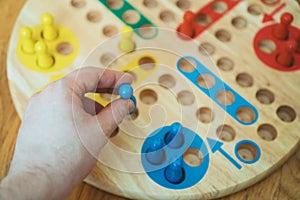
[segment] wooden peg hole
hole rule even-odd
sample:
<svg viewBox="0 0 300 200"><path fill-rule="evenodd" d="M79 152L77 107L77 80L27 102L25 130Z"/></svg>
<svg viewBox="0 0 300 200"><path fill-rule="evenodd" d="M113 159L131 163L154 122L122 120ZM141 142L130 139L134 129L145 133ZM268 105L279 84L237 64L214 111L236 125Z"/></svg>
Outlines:
<svg viewBox="0 0 300 200"><path fill-rule="evenodd" d="M161 12L159 16L162 21L166 23L173 22L175 19L175 17L174 13L168 10L165 10Z"/></svg>
<svg viewBox="0 0 300 200"><path fill-rule="evenodd" d="M107 66L112 65L115 59L115 55L111 53L104 53L100 58L100 63L106 67L109 67Z"/></svg>
<svg viewBox="0 0 300 200"><path fill-rule="evenodd" d="M260 103L265 104L270 104L274 102L275 98L274 94L269 90L267 89L262 89L258 90L256 94L256 98Z"/></svg>
<svg viewBox="0 0 300 200"><path fill-rule="evenodd" d="M163 87L168 89L172 88L176 85L176 81L174 77L172 75L168 74L164 74L160 76L159 79L159 84Z"/></svg>
<svg viewBox="0 0 300 200"><path fill-rule="evenodd" d="M61 42L63 43L59 43L56 48L56 50L59 54L64 55L69 55L73 53L74 49L73 45L67 42Z"/></svg>
<svg viewBox="0 0 300 200"><path fill-rule="evenodd" d="M219 126L216 131L216 133L219 139L220 138L222 141L229 142L234 140L236 135L235 130L230 126L225 124L220 126Z"/></svg>
<svg viewBox="0 0 300 200"><path fill-rule="evenodd" d="M114 10L118 10L123 7L124 3L124 0L107 0L106 2L107 6Z"/></svg>
<svg viewBox="0 0 300 200"><path fill-rule="evenodd" d="M213 87L214 87L214 86L216 82L215 78L212 75L208 74L202 74L198 77L197 81L198 83L202 88L209 89Z"/></svg>
<svg viewBox="0 0 300 200"><path fill-rule="evenodd" d="M130 24L134 24L138 23L138 22L140 19L140 15L137 11L133 10L127 10L123 15L122 17L124 21Z"/></svg>
<svg viewBox="0 0 300 200"><path fill-rule="evenodd" d="M256 117L256 115L254 111L250 107L242 106L244 107L240 107L236 112L236 116L240 121L245 123L249 123L253 122Z"/></svg>
<svg viewBox="0 0 300 200"><path fill-rule="evenodd" d="M285 106L280 106L277 110L276 112L278 117L283 121L286 122L292 122L294 121L296 117L296 113L295 111L292 107L284 105Z"/></svg>
<svg viewBox="0 0 300 200"><path fill-rule="evenodd" d="M194 60L193 59L185 58L183 60L182 58L179 62L179 66L182 71L187 72L193 72L196 68L196 64Z"/></svg>
<svg viewBox="0 0 300 200"><path fill-rule="evenodd" d="M223 57L219 59L218 58L217 65L222 71L231 71L233 69L234 65L234 63L230 58L226 57Z"/></svg>
<svg viewBox="0 0 300 200"><path fill-rule="evenodd" d="M227 106L233 104L234 100L235 102L235 97L233 93L231 91L227 90L220 90L217 94L216 96L217 100L220 104L227 105Z"/></svg>
<svg viewBox="0 0 300 200"><path fill-rule="evenodd" d="M114 36L114 35L118 34L118 30L116 26L112 25L106 25L103 29L102 31L105 36L110 37Z"/></svg>
<svg viewBox="0 0 300 200"><path fill-rule="evenodd" d="M263 11L262 12L262 7L260 5L256 4L251 4L253 5L249 5L247 9L248 13L255 16L261 15Z"/></svg>
<svg viewBox="0 0 300 200"><path fill-rule="evenodd" d="M155 60L150 57L146 56L144 57L143 57L140 59L139 59L138 63L141 69L146 70L152 70L155 66L156 65Z"/></svg>
<svg viewBox="0 0 300 200"><path fill-rule="evenodd" d="M212 110L210 109L212 108L206 107L202 107L197 110L196 115L199 121L206 124L212 122L214 118L214 114Z"/></svg>
<svg viewBox="0 0 300 200"><path fill-rule="evenodd" d="M211 7L213 11L219 14L221 14L225 12L228 8L226 3L219 1L217 1L213 3Z"/></svg>
<svg viewBox="0 0 300 200"><path fill-rule="evenodd" d="M193 93L189 91L185 90L180 92L179 92L177 96L177 100L181 105L185 105L185 106L193 104L195 101L195 97Z"/></svg>
<svg viewBox="0 0 300 200"><path fill-rule="evenodd" d="M145 24L141 26L138 30L139 33L142 37L147 39L152 38L157 34L157 29L151 25L149 24Z"/></svg>
<svg viewBox="0 0 300 200"><path fill-rule="evenodd" d="M252 144L248 143L243 143L239 145L238 149L238 153L240 157L244 160L249 161L254 161L258 154L256 147Z"/></svg>
<svg viewBox="0 0 300 200"><path fill-rule="evenodd" d="M203 161L203 156L200 150L195 148L188 148L185 152L183 156L183 159L186 164L193 167L197 167L201 165Z"/></svg>
<svg viewBox="0 0 300 200"><path fill-rule="evenodd" d="M240 16L233 18L231 22L234 27L238 29L243 29L247 27L247 23L246 19Z"/></svg>
<svg viewBox="0 0 300 200"><path fill-rule="evenodd" d="M250 87L252 86L254 81L253 80L252 76L250 74L246 73L242 73L238 74L236 78L236 82L242 87Z"/></svg>
<svg viewBox="0 0 300 200"><path fill-rule="evenodd" d="M156 0L143 0L143 5L148 8L153 8L157 7L158 4Z"/></svg>
<svg viewBox="0 0 300 200"><path fill-rule="evenodd" d="M263 124L259 126L257 130L258 135L264 140L269 141L273 141L277 136L277 132L275 128L270 124Z"/></svg>
<svg viewBox="0 0 300 200"><path fill-rule="evenodd" d="M207 42L203 43L199 46L199 52L203 55L210 55L214 54L215 50L215 47L209 43Z"/></svg>
<svg viewBox="0 0 300 200"><path fill-rule="evenodd" d="M200 13L196 15L195 20L196 21L198 25L205 27L209 25L212 21L211 17L208 15L204 13Z"/></svg>
<svg viewBox="0 0 300 200"><path fill-rule="evenodd" d="M176 2L176 6L182 10L185 10L183 11L190 9L191 8L191 4L190 0L179 0Z"/></svg>
<svg viewBox="0 0 300 200"><path fill-rule="evenodd" d="M259 42L258 46L261 51L265 53L270 54L275 51L276 47L276 44L271 40L267 39L264 39L260 41Z"/></svg>
<svg viewBox="0 0 300 200"><path fill-rule="evenodd" d="M157 94L154 90L150 89L146 89L142 91L141 92L139 96L141 101L142 102L147 105L151 105L157 102L158 98Z"/></svg>
<svg viewBox="0 0 300 200"><path fill-rule="evenodd" d="M229 42L231 39L231 35L227 30L223 29L220 30L219 30L215 33L215 37L222 42Z"/></svg>
<svg viewBox="0 0 300 200"><path fill-rule="evenodd" d="M97 23L101 21L101 12L99 11L90 11L86 14L88 15L86 16L88 21L93 23Z"/></svg>
<svg viewBox="0 0 300 200"><path fill-rule="evenodd" d="M86 0L71 0L71 5L76 8L83 8L86 4Z"/></svg>

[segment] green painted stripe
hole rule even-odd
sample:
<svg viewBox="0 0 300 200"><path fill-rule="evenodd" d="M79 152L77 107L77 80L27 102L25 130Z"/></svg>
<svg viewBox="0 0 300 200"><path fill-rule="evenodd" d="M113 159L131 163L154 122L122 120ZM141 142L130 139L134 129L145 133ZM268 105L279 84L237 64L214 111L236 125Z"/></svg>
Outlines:
<svg viewBox="0 0 300 200"><path fill-rule="evenodd" d="M117 9L113 9L107 4L108 0L98 0L117 17L125 24L133 29L137 35L144 39L151 39L156 37L158 33L158 30L156 26L138 10L125 0L123 0L123 6ZM123 18L124 13L129 10L132 10L136 12L140 15L140 18L138 22L134 24L131 24L125 21ZM150 26L154 28L155 32L151 37L146 37L140 33L139 29L144 27L146 26Z"/></svg>

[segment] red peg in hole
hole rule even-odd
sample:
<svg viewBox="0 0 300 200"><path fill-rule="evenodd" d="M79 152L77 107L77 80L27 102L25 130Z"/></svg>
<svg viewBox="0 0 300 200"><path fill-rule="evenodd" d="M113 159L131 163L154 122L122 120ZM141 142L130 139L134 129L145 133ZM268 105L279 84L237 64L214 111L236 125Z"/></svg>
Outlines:
<svg viewBox="0 0 300 200"><path fill-rule="evenodd" d="M191 38L193 38L195 34L194 27L193 28L193 23L195 19L195 14L191 11L187 11L186 13L185 11L184 18L183 16L184 21L179 27L178 31L182 34L187 36Z"/></svg>
<svg viewBox="0 0 300 200"><path fill-rule="evenodd" d="M291 24L293 20L293 15L287 12L283 14L282 14L280 19L280 23L279 23L274 27L273 32L274 37L275 37L280 40L284 40L288 39L289 33L289 27Z"/></svg>
<svg viewBox="0 0 300 200"><path fill-rule="evenodd" d="M293 39L286 42L284 51L283 51L278 54L276 59L277 63L283 66L288 67L292 66L294 58L293 59L293 55L295 52L297 47L297 43L296 40Z"/></svg>

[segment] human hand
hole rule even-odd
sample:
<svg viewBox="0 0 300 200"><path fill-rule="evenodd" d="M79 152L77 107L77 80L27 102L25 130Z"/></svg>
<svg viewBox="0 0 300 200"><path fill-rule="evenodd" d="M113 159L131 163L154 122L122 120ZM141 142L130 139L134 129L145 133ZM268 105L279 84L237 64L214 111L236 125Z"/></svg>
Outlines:
<svg viewBox="0 0 300 200"><path fill-rule="evenodd" d="M132 77L128 74L95 68L83 68L68 75L64 78L49 85L41 92L33 96L30 100L21 125L18 136L14 155L8 176L4 179L0 185L0 200L1 198L1 192L5 191L2 197L10 197L26 199L58 199L65 198L70 193L74 186L84 179L92 169L96 162L97 156L100 150L106 143L107 139L126 115L133 109L133 103L129 100L117 99L104 108L98 104L84 97L85 93L90 92L112 92L114 88L118 88L122 83L132 83ZM10 194L6 193L10 190Z"/></svg>

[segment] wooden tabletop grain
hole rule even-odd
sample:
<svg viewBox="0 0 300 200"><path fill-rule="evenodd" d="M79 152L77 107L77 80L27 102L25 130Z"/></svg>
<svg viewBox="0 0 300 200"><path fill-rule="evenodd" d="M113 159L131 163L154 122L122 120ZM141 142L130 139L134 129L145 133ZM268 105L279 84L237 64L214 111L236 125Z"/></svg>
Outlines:
<svg viewBox="0 0 300 200"><path fill-rule="evenodd" d="M17 114L10 94L6 72L6 68L7 50L11 33L16 19L26 0L0 0L0 11L1 15L0 20L0 65L1 63L0 72L0 152L0 181L7 174L13 153L18 130L20 123L20 119ZM276 170L268 177L255 185L244 190L221 199L227 200L262 199L300 199L300 147L296 152L283 166ZM68 199L78 199L82 200L95 199L125 199L108 193L107 193L82 182L72 192Z"/></svg>

